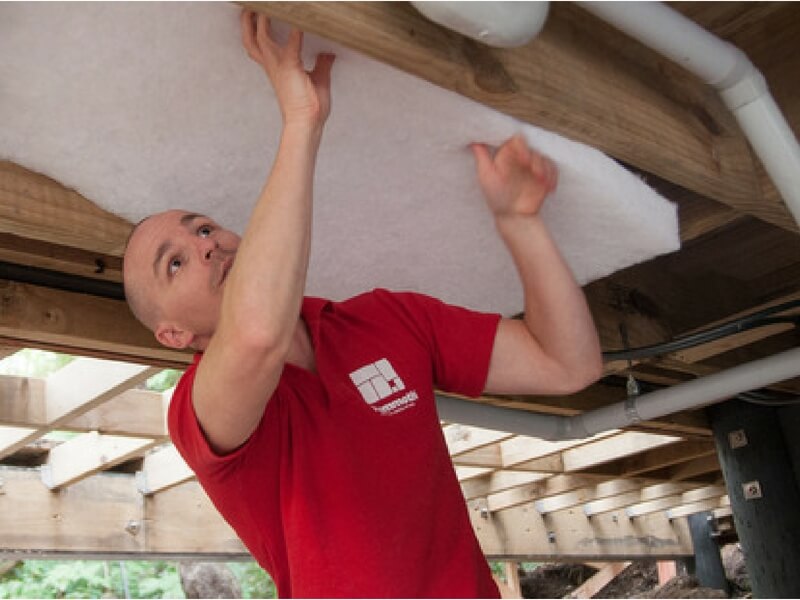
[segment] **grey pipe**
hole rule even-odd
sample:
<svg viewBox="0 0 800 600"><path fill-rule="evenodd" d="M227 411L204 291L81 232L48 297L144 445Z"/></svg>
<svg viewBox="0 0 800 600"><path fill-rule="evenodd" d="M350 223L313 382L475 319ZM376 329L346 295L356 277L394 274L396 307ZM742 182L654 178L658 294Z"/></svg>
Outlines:
<svg viewBox="0 0 800 600"><path fill-rule="evenodd" d="M585 438L607 430L622 428L644 420L648 420L722 401L741 393L759 388L800 375L800 348L795 348L776 355L754 361L716 373L574 416L549 415L487 405L438 394L436 398L439 415L442 420L555 441Z"/></svg>

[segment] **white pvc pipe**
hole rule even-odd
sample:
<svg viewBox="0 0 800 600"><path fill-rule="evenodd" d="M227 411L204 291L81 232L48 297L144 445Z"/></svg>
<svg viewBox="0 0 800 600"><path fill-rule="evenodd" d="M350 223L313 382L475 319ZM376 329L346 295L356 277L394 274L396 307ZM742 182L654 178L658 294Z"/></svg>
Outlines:
<svg viewBox="0 0 800 600"><path fill-rule="evenodd" d="M800 347L773 356L761 359L625 401L569 417L528 412L482 404L437 394L436 399L439 415L442 420L555 441L585 438L607 430L623 428L643 420L648 420L683 411L698 408L733 397L738 394L760 388L800 375Z"/></svg>
<svg viewBox="0 0 800 600"><path fill-rule="evenodd" d="M577 3L588 11L679 64L718 90L726 104L735 115L745 135L770 176L795 220L800 224L800 147L794 134L768 90L764 78L741 50L708 32L689 19L659 2L582 2Z"/></svg>
<svg viewBox="0 0 800 600"><path fill-rule="evenodd" d="M435 1L411 1L412 5L429 20L488 45L502 47L516 47L526 44L539 33L547 18L549 3L545 1L529 2L505 1L494 0L490 1L472 1L468 2L458 1L437 0Z"/></svg>

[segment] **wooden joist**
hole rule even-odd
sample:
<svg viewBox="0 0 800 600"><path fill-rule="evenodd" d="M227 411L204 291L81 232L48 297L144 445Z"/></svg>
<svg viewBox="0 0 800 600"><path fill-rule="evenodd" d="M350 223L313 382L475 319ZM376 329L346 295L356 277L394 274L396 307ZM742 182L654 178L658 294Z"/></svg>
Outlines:
<svg viewBox="0 0 800 600"><path fill-rule="evenodd" d="M597 147L620 160L791 231L797 231L796 224L774 192L767 194L748 145L731 115L714 91L681 69L582 10L566 3L552 5L544 30L525 47L509 49L487 47L430 22L406 3L246 2L242 4L332 40L426 80L523 120Z"/></svg>
<svg viewBox="0 0 800 600"><path fill-rule="evenodd" d="M38 408L43 412L46 424L36 429L31 429L28 434L0 447L0 457L7 456L51 430L56 429L143 381L159 370L136 364L115 362L86 358L79 358L71 363L61 368L45 380L45 389Z"/></svg>
<svg viewBox="0 0 800 600"><path fill-rule="evenodd" d="M230 559L247 557L245 549L213 507L196 482L186 482L142 499L131 475L101 473L70 486L68 490L52 492L45 488L34 470L0 467L1 490L0 499L0 553L35 551L43 556L70 555L74 557L200 556ZM549 516L547 522L531 506L518 506L484 518L471 504L470 512L480 543L490 558L529 559L548 559L558 556L588 560L611 560L620 554L643 558L688 556L692 553L686 523L679 518L670 522L663 514L647 515L636 526L627 522L612 523L610 519L575 519L565 512ZM641 527L646 527L652 536L640 536Z"/></svg>

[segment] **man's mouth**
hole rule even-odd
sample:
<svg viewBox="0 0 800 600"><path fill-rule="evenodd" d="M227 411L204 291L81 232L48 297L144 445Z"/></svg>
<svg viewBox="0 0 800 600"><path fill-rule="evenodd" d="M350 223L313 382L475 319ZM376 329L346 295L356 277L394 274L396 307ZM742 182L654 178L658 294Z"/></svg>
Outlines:
<svg viewBox="0 0 800 600"><path fill-rule="evenodd" d="M220 271L220 276L218 286L220 286L224 283L231 268L233 263L234 258L233 256L229 256L222 261Z"/></svg>

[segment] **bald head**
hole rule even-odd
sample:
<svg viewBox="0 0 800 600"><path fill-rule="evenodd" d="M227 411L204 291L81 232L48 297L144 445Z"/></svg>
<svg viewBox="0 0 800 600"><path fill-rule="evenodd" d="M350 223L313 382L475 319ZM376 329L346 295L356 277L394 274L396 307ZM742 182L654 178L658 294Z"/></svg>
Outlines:
<svg viewBox="0 0 800 600"><path fill-rule="evenodd" d="M180 348L190 345L201 348L215 331L222 297L223 286L240 241L238 235L220 227L209 217L181 210L171 210L150 216L137 224L129 237L123 260L123 277L126 296L130 307L137 319L150 329L165 346Z"/></svg>

